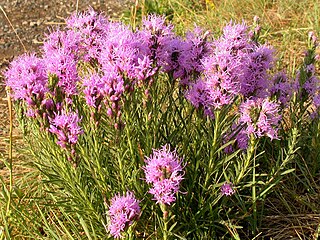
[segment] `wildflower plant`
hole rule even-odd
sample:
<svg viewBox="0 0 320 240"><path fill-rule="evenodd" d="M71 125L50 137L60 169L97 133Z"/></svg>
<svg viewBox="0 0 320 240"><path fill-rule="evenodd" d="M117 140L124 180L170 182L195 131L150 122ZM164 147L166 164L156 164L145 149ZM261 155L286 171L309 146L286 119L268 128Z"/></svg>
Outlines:
<svg viewBox="0 0 320 240"><path fill-rule="evenodd" d="M146 182L152 184L152 187L149 191L149 193L153 194L154 198L160 206L163 213L164 229L163 239L167 239L167 228L169 211L168 206L175 202L176 198L175 196L179 191L180 184L183 178L184 173L182 163L175 151L171 152L169 146L165 145L159 150L153 150L152 156L146 159L147 165L143 168L146 176Z"/></svg>
<svg viewBox="0 0 320 240"><path fill-rule="evenodd" d="M231 183L224 183L221 187L221 194L226 196L230 196L234 194L235 192Z"/></svg>
<svg viewBox="0 0 320 240"><path fill-rule="evenodd" d="M124 230L132 225L133 221L138 218L141 211L139 204L139 201L137 200L132 192L127 192L125 196L115 195L111 200L111 204L108 212L109 214L110 219L110 223L108 228L110 232L110 234L116 238L122 238L123 236L121 235Z"/></svg>
<svg viewBox="0 0 320 240"><path fill-rule="evenodd" d="M90 239L122 238L135 239L209 239L249 235L253 238L260 227L261 213L266 196L271 193L284 176L293 171L291 163L303 146L301 120L310 128L319 129L319 83L315 69L315 37L309 37L312 41L305 60L296 77L274 73L279 71L274 68L276 60L275 52L271 46L259 43L258 34L261 30L257 24L253 33L245 22L239 23L231 22L226 25L221 36L214 38L209 31L196 27L184 36L177 36L173 27L163 16L152 15L145 17L140 26L135 28L119 22L114 22L89 8L87 12L73 14L66 22L65 29L51 30L44 42L41 55L25 54L14 60L5 74L7 86L11 88L19 121L34 159L31 165L37 172L42 194L33 189L29 196L13 195L11 230L33 238L65 236L80 239L84 234ZM21 206L27 198L32 200L24 210ZM22 219L28 219L30 225L25 226ZM314 147L318 146L318 140L311 141ZM243 231L236 226L243 226Z"/></svg>

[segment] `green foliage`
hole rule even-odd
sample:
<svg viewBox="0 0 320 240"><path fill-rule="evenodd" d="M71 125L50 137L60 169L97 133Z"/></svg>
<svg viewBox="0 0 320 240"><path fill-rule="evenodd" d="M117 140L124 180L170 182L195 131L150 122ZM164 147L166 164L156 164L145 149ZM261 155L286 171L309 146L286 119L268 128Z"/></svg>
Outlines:
<svg viewBox="0 0 320 240"><path fill-rule="evenodd" d="M126 126L117 131L102 111L98 125L89 117L92 110L78 99L78 109L81 116L84 133L76 147L77 159L73 162L68 161L68 153L55 143L56 139L49 133L40 129L38 123L20 115L21 125L25 127L25 135L35 159L33 164L39 171L39 177L30 175L24 177L31 180L27 186L21 185L22 193L15 192L11 210L12 216L8 225L10 234L23 235L38 238L48 237L52 239L104 239L108 236L106 230L108 223L107 212L110 199L118 192L122 193L128 190L134 191L137 197L141 200L143 212L135 228L135 233L138 238L159 238L162 229L161 212L148 192L148 186L143 180L144 157L149 156L153 149L168 143L176 148L179 155L184 157L184 161L187 165L181 192L177 197L177 202L170 207L169 234L170 238L203 239L243 236L254 236L245 232L250 229L255 235L263 210L263 201L281 179L292 170L286 166L296 156L298 132L296 128L289 129L287 141L253 141L246 152L237 151L230 155L224 153L224 148L233 142L223 143L223 136L231 126L235 117L232 113L233 106L224 108L217 112L215 119L205 118L188 103L176 83L166 76L158 76L151 90L149 99L144 99L144 89L135 94L127 96L122 115ZM233 182L237 193L229 198L220 195L220 187L225 182ZM4 197L8 194L4 188ZM252 188L257 193L252 195Z"/></svg>

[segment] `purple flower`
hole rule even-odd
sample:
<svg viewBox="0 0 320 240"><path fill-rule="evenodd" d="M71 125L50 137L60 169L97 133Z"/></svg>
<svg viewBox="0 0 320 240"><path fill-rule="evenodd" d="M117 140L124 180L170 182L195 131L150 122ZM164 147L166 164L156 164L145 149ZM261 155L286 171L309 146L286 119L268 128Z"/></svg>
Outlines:
<svg viewBox="0 0 320 240"><path fill-rule="evenodd" d="M94 33L98 33L105 32L108 26L109 22L107 18L97 12L92 8L89 8L89 10L84 12L76 13L75 13L70 17L66 20L67 28L73 29L79 31L84 34L89 36L90 35Z"/></svg>
<svg viewBox="0 0 320 240"><path fill-rule="evenodd" d="M68 31L72 32L79 36L78 48L78 52L80 56L84 61L88 62L93 59L98 59L101 53L101 49L107 38L110 25L111 24L108 19L101 14L98 13L91 8L88 11L80 13L76 13L66 20Z"/></svg>
<svg viewBox="0 0 320 240"><path fill-rule="evenodd" d="M53 31L47 35L46 36L43 46L43 51L45 55L49 55L59 50L64 49L64 51L73 53L74 54L78 53L81 41L81 39L80 34L72 30L67 30L63 31L58 29L58 30Z"/></svg>
<svg viewBox="0 0 320 240"><path fill-rule="evenodd" d="M88 105L92 107L98 107L103 99L103 89L105 85L104 81L102 79L99 75L95 74L92 74L92 75L84 79L83 84L84 88L83 93L85 94L85 98Z"/></svg>
<svg viewBox="0 0 320 240"><path fill-rule="evenodd" d="M175 36L171 38L167 38L162 47L158 49L157 54L157 60L163 68L163 71L168 72L172 72L174 79L180 78L182 86L189 85L190 82L193 82L193 78L197 77L203 70L203 66L202 61L204 57L208 56L211 50L211 46L207 40L209 32L203 32L199 27L195 27L193 31L187 32L185 41L180 38Z"/></svg>
<svg viewBox="0 0 320 240"><path fill-rule="evenodd" d="M211 92L212 94L211 88L210 90L207 83L201 80L198 80L198 81L190 85L190 89L187 91L185 95L188 100L197 108L201 107L199 106L207 107L211 105Z"/></svg>
<svg viewBox="0 0 320 240"><path fill-rule="evenodd" d="M279 113L279 104L275 102L272 102L267 99L263 99L259 98L254 100L249 99L240 105L239 110L240 114L239 123L240 125L244 125L244 129L249 137L252 133L255 137L259 138L263 136L268 136L271 140L277 138L277 130L279 123L281 119L281 115Z"/></svg>
<svg viewBox="0 0 320 240"><path fill-rule="evenodd" d="M66 148L69 146L75 145L76 144L78 140L78 135L83 134L83 130L81 128L78 124L80 120L77 113L73 112L68 112L68 113L64 111L63 110L61 114L56 114L54 118L50 120L50 123L49 132L56 134L56 135L58 139L57 144L61 146L62 148Z"/></svg>
<svg viewBox="0 0 320 240"><path fill-rule="evenodd" d="M319 79L316 77L315 72L315 68L314 64L309 64L311 65L307 65L305 71L306 69L307 78L305 82L302 87L310 96L316 95L315 94L319 89Z"/></svg>
<svg viewBox="0 0 320 240"><path fill-rule="evenodd" d="M313 103L318 110L320 107L320 93L316 94L313 98Z"/></svg>
<svg viewBox="0 0 320 240"><path fill-rule="evenodd" d="M305 102L311 99L312 103L318 112L320 104L319 98L320 94L320 88L319 79L316 75L316 72L315 67L313 63L310 64L306 65L302 69L297 72L296 79L294 85L296 91L297 91L301 101ZM311 115L315 116L318 114L313 114Z"/></svg>
<svg viewBox="0 0 320 240"><path fill-rule="evenodd" d="M270 47L262 45L263 46L254 45L252 42L252 52L247 56L248 60L245 66L244 76L241 82L241 93L246 97L257 97L259 98L266 97L267 93L267 89L270 87L268 83L270 82L269 80L268 71L272 68L274 60L273 56L274 52Z"/></svg>
<svg viewBox="0 0 320 240"><path fill-rule="evenodd" d="M176 199L174 195L179 191L179 186L183 178L184 171L183 170L184 167L181 164L181 160L176 153L176 151L170 151L169 145L164 145L161 149L157 150L154 149L151 156L145 160L147 164L144 168L147 183L152 183L153 185L149 192L154 195L154 198L158 203L171 205Z"/></svg>
<svg viewBox="0 0 320 240"><path fill-rule="evenodd" d="M48 91L48 78L46 72L46 68L44 60L37 57L33 54L29 55L25 54L15 60L10 64L10 68L5 73L6 81L6 85L12 89L14 93L14 97L17 101L19 99L25 101L30 111L33 112L41 103L45 96Z"/></svg>
<svg viewBox="0 0 320 240"><path fill-rule="evenodd" d="M151 193L154 197L154 199L158 202L156 203L166 204L170 205L171 203L175 202L176 199L175 194L176 193L179 191L179 182L177 181L173 181L170 179L162 179L164 180L158 181L153 183L153 187L150 189L149 193Z"/></svg>
<svg viewBox="0 0 320 240"><path fill-rule="evenodd" d="M224 183L221 187L221 194L225 196L230 196L234 194L235 192L234 188L233 190L233 185L230 183Z"/></svg>
<svg viewBox="0 0 320 240"><path fill-rule="evenodd" d="M54 74L58 79L58 85L66 96L70 96L74 95L78 93L77 86L77 82L79 81L77 69L77 62L76 58L69 50L61 48L50 52L45 52L45 59L47 67L48 74Z"/></svg>
<svg viewBox="0 0 320 240"><path fill-rule="evenodd" d="M141 28L135 33L139 41L139 48L150 57L150 59L156 63L159 59L157 66L161 65L165 65L165 60L168 55L173 51L175 51L174 47L176 38L173 32L173 26L170 24L166 24L164 16L150 15L143 19Z"/></svg>
<svg viewBox="0 0 320 240"><path fill-rule="evenodd" d="M110 70L105 72L105 75L101 76L95 73L88 77L84 79L83 84L84 89L83 90L84 95L85 93L85 98L88 105L95 108L100 109L101 105L99 105L103 102L107 108L107 112L109 116L116 116L120 114L121 107L120 102L122 96L124 92L124 81L122 77L117 73L115 69L110 67Z"/></svg>
<svg viewBox="0 0 320 240"><path fill-rule="evenodd" d="M133 193L128 191L125 196L121 196L120 194L114 196L111 200L111 204L108 212L109 214L110 219L110 223L108 227L110 234L116 238L123 238L122 233L124 231L139 217L141 210L139 204L139 202L135 197Z"/></svg>
<svg viewBox="0 0 320 240"><path fill-rule="evenodd" d="M310 31L308 34L309 41L310 41L312 45L317 46L318 46L318 39L314 31Z"/></svg>
<svg viewBox="0 0 320 240"><path fill-rule="evenodd" d="M294 88L293 84L289 82L288 78L284 72L279 72L272 78L273 85L270 89L270 92L271 96L275 96L277 100L281 103L282 106L285 106L289 101L293 94L293 88Z"/></svg>
<svg viewBox="0 0 320 240"><path fill-rule="evenodd" d="M120 74L127 77L130 81L129 83L133 85L137 82L142 82L152 76L157 72L158 68L155 64L155 54L149 44L149 39L146 39L145 32L143 31L138 31L134 33L125 25L121 24L110 23L109 26L108 33L101 48L101 53L97 60L101 63L104 72L109 71L110 67L114 69Z"/></svg>
<svg viewBox="0 0 320 240"><path fill-rule="evenodd" d="M267 93L269 79L268 71L273 65L273 50L267 46L263 45L259 45L251 39L248 32L248 28L244 23L240 24L233 24L232 22L224 28L222 36L212 43L212 50L201 59L203 72L203 77L201 77L194 83L189 85L186 95L193 105L202 107L209 113L216 109L219 109L226 105L231 104L239 94L246 98L254 98L265 97ZM196 99L201 99L201 101L193 101ZM193 62L195 62L195 58L191 58Z"/></svg>
<svg viewBox="0 0 320 240"><path fill-rule="evenodd" d="M175 79L182 76L183 72L181 72L180 64L179 60L180 56L184 51L184 46L185 42L179 37L173 36L175 37L165 39L163 43L163 45L157 52L157 62L162 68L161 70L164 72L173 72L173 76Z"/></svg>
<svg viewBox="0 0 320 240"><path fill-rule="evenodd" d="M231 131L224 136L224 141L222 142L226 143L231 140L235 140L235 141L234 145L229 145L223 150L227 153L231 153L234 152L234 149L238 149L245 150L247 149L248 145L249 138L245 130L241 128L242 127L236 124L233 124L231 128Z"/></svg>
<svg viewBox="0 0 320 240"><path fill-rule="evenodd" d="M167 25L165 22L165 18L164 16L150 15L143 19L142 24L142 28L145 32L146 34L150 34L156 37L160 37L161 38L167 36L173 35L173 25ZM158 41L160 40L158 39L153 39Z"/></svg>

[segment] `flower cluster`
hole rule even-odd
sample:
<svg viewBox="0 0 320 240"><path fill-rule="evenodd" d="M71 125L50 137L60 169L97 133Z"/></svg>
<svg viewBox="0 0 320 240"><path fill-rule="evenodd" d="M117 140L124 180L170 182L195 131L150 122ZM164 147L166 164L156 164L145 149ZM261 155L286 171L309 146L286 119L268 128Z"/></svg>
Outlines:
<svg viewBox="0 0 320 240"><path fill-rule="evenodd" d="M225 196L230 196L234 194L235 192L234 188L233 190L233 185L230 183L224 183L221 187L221 194Z"/></svg>
<svg viewBox="0 0 320 240"><path fill-rule="evenodd" d="M121 233L126 229L132 224L134 220L138 218L141 210L139 205L139 201L137 200L132 192L127 192L126 195L122 196L119 194L115 196L111 199L111 204L108 212L109 214L110 219L110 223L108 228L110 232L110 234L116 238L121 238L123 237Z"/></svg>
<svg viewBox="0 0 320 240"><path fill-rule="evenodd" d="M146 158L146 162L147 164L144 168L147 183L152 183L153 185L149 192L154 195L154 198L158 203L170 205L172 203L176 200L175 195L179 190L179 186L183 178L183 168L181 160L176 153L176 151L170 151L169 145L164 145L161 149L157 150L154 149L151 156Z"/></svg>
<svg viewBox="0 0 320 240"><path fill-rule="evenodd" d="M318 108L320 107L320 100L319 102L320 96L320 89L319 80L315 73L316 72L314 64L310 64L308 65L307 65L305 70L306 72L307 78L303 85L302 86L303 90L305 91L307 95L311 97L312 100L314 105Z"/></svg>
<svg viewBox="0 0 320 240"><path fill-rule="evenodd" d="M249 140L251 136L258 138L265 136L269 137L271 140L278 139L278 126L282 118L280 114L280 104L276 102L271 101L267 98L258 98L256 99L248 99L240 104L238 111L239 117L237 121L231 126L230 130L224 137L224 144L231 140L235 140L234 144L229 145L223 150L227 153L232 153L236 149L247 150Z"/></svg>
<svg viewBox="0 0 320 240"><path fill-rule="evenodd" d="M26 54L21 56L12 62L8 70L5 74L6 80L7 78L6 84L13 90L14 94L14 99L23 101L26 103L28 110L28 115L34 117L39 109L39 107L44 99L46 94L48 91L48 79L46 73L46 69L44 61L33 54L28 55Z"/></svg>
<svg viewBox="0 0 320 240"><path fill-rule="evenodd" d="M255 97L264 97L267 95L268 83L268 70L272 67L273 59L273 50L269 47L265 45L260 45L251 39L248 28L245 24L233 24L232 22L224 28L222 36L213 43L213 49L211 54L202 60L204 77L199 78L195 83L191 84L189 89L186 93L186 97L190 100L193 105L197 107L202 106L207 114L208 114L215 109L219 109L225 105L231 104L234 100L236 96L241 95L246 98Z"/></svg>
<svg viewBox="0 0 320 240"><path fill-rule="evenodd" d="M123 95L132 93L134 89L144 84L147 88L151 87L154 75L159 72L167 73L175 79L180 78L185 85L193 81L192 79L199 75L203 70L202 59L207 56L211 50L210 44L207 40L208 32L203 33L201 29L197 27L192 31L188 32L185 39L176 35L171 24L167 24L164 17L151 15L143 19L141 27L133 31L125 24L110 21L101 14L91 9L82 13L76 13L66 20L66 25L65 29L52 30L46 37L42 49L42 57L38 58L34 55L23 56L13 62L6 74L8 86L11 86L17 98L28 102L27 106L29 115L35 116L40 107L40 103L35 104L34 101L51 101L57 106L71 105L75 96L83 96L90 107L106 111L109 116L115 119L120 116L123 103ZM53 117L52 113L46 115Z"/></svg>
<svg viewBox="0 0 320 240"><path fill-rule="evenodd" d="M231 127L230 131L226 134L224 136L224 143L226 143L231 140L235 140L235 141L234 145L229 144L224 150L226 153L232 153L236 149L246 150L248 146L249 137L244 129L239 125L235 123L231 126Z"/></svg>
<svg viewBox="0 0 320 240"><path fill-rule="evenodd" d="M294 86L293 85L289 80L287 76L284 72L279 72L272 78L273 85L270 89L270 93L272 97L274 97L280 102L282 106L286 106L286 105L289 101L291 98L293 94L293 90Z"/></svg>
<svg viewBox="0 0 320 240"><path fill-rule="evenodd" d="M279 113L279 104L275 102L270 101L267 99L263 99L259 98L254 100L249 99L241 104L239 111L240 112L239 125L243 125L245 129L246 134L249 136L253 134L255 137L259 138L263 136L268 136L271 140L277 138L277 128L279 123L281 119L281 115Z"/></svg>
<svg viewBox="0 0 320 240"><path fill-rule="evenodd" d="M76 144L78 140L78 136L83 133L83 131L78 124L79 124L80 120L77 113L73 112L65 113L67 112L62 111L62 113L56 115L50 122L49 132L50 132L56 135L58 139L57 144L64 148L70 147Z"/></svg>

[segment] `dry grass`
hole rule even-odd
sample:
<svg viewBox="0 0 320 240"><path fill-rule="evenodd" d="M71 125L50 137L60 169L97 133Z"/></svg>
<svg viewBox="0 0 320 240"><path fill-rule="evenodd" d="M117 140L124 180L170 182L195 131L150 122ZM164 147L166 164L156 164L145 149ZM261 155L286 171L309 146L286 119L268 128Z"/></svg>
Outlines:
<svg viewBox="0 0 320 240"><path fill-rule="evenodd" d="M318 234L314 231L319 227L320 219L320 214L298 214L286 215L282 214L280 215L265 216L265 224L262 229L261 229L263 233L263 237L266 239L282 240L283 239L302 239L306 240L313 239L315 240L318 239Z"/></svg>

